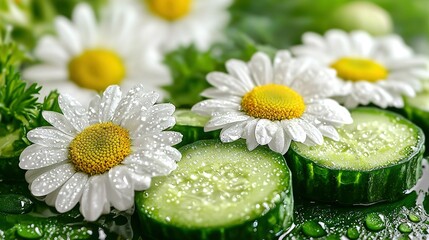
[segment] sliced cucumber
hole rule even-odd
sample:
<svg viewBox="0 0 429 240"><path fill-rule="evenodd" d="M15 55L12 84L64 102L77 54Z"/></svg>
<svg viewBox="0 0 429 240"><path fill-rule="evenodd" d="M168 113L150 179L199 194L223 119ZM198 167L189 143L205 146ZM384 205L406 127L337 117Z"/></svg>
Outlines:
<svg viewBox="0 0 429 240"><path fill-rule="evenodd" d="M425 135L429 137L429 85L426 90L417 94L414 98L407 97L405 98L404 115L413 122L420 127L421 127ZM426 141L426 150L429 146L429 141Z"/></svg>
<svg viewBox="0 0 429 240"><path fill-rule="evenodd" d="M175 111L174 115L176 119L176 125L171 129L174 131L180 132L183 136L181 143L177 144L176 147L180 147L190 143L192 143L198 140L209 139L215 139L219 138L220 131L204 132L204 125L209 121L209 117L199 115L195 113L188 109L180 109Z"/></svg>
<svg viewBox="0 0 429 240"><path fill-rule="evenodd" d="M324 144L310 147L300 143L293 143L287 155L288 163L293 175L294 186L303 197L314 200L343 203L347 204L370 203L387 200L396 200L403 196L404 192L414 186L421 175L421 165L424 148L424 135L421 129L399 115L391 112L374 108L359 108L352 111L354 123L338 129L340 140L336 142L326 138Z"/></svg>
<svg viewBox="0 0 429 240"><path fill-rule="evenodd" d="M178 163L178 167L171 175L154 179L148 191L136 193L136 204L141 221L144 239L178 239L182 240L191 239L275 239L292 225L293 215L293 203L290 172L282 155L275 153L264 147L260 147L250 152L243 141L238 141L231 143L222 143L217 140L202 140L181 148L182 160Z"/></svg>

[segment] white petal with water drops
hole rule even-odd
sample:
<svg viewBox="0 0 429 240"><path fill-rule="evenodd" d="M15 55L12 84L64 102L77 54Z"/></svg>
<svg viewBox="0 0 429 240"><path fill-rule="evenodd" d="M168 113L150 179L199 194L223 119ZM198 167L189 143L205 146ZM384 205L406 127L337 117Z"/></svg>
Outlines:
<svg viewBox="0 0 429 240"><path fill-rule="evenodd" d="M78 203L83 193L84 187L88 180L88 176L83 173L77 172L62 186L55 201L55 206L58 212L63 213L69 211Z"/></svg>
<svg viewBox="0 0 429 240"><path fill-rule="evenodd" d="M72 164L63 164L37 177L31 184L31 191L33 195L37 196L41 196L46 195L50 193L58 188L72 176L75 172L74 168Z"/></svg>

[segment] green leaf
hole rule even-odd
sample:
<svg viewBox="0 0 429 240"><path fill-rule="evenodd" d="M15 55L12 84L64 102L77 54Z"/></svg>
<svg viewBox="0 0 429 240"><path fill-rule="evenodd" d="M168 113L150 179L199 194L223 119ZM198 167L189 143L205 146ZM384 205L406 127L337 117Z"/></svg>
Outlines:
<svg viewBox="0 0 429 240"><path fill-rule="evenodd" d="M29 84L22 80L18 70L22 61L25 57L24 53L20 50L17 44L10 42L10 39L0 37L0 67L0 157L6 157L17 156L24 148L30 144L26 137L26 133L31 129L48 124L43 118L41 114L43 110L60 111L57 100L58 96L57 92L50 93L45 99L43 103L38 102L39 94L41 87L36 84Z"/></svg>
<svg viewBox="0 0 429 240"><path fill-rule="evenodd" d="M215 71L225 71L225 62L230 59L238 59L248 61L255 52L262 51L272 55L275 50L267 46L257 45L254 41L244 34L236 32L230 32L227 37L228 41L213 46L210 50L204 51L200 51L194 46L182 47L166 55L164 62L169 67L173 80L172 84L162 88L167 91L169 95L167 100L172 103L178 108L189 108L198 102L204 99L199 94L211 85L206 81L206 74Z"/></svg>

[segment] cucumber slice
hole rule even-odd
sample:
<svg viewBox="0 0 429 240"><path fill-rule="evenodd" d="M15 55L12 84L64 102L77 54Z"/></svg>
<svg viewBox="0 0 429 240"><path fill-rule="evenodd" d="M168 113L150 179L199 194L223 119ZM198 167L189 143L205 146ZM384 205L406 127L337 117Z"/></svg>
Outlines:
<svg viewBox="0 0 429 240"><path fill-rule="evenodd" d="M180 147L194 142L198 140L209 139L218 139L219 137L220 131L204 132L204 127L210 118L208 117L199 115L193 112L189 109L180 109L175 111L174 115L176 119L176 125L170 130L180 132L183 136L182 141L174 147Z"/></svg>
<svg viewBox="0 0 429 240"><path fill-rule="evenodd" d="M290 172L282 155L275 153L264 147L260 147L252 151L248 151L244 141L238 141L231 143L222 143L217 140L202 140L181 148L182 160L178 163L178 167L170 176L155 178L150 189L136 194L136 206L141 220L143 239L193 239L277 239L279 235L290 228L293 219L293 203Z"/></svg>
<svg viewBox="0 0 429 240"><path fill-rule="evenodd" d="M300 143L293 143L287 155L288 163L293 175L294 187L300 189L299 194L305 198L329 202L337 202L345 204L372 203L385 200L392 201L402 197L405 191L414 186L421 175L421 165L424 148L424 135L421 129L401 116L391 112L374 108L359 108L352 111L354 123L338 129L341 140L337 142L326 138L324 144L310 147Z"/></svg>
<svg viewBox="0 0 429 240"><path fill-rule="evenodd" d="M405 116L421 128L426 136L429 136L429 85L428 89L424 91L419 93L413 98L407 97L405 99L405 103L403 111ZM426 141L426 150L429 146L429 141ZM429 152L426 152L426 156L427 154Z"/></svg>

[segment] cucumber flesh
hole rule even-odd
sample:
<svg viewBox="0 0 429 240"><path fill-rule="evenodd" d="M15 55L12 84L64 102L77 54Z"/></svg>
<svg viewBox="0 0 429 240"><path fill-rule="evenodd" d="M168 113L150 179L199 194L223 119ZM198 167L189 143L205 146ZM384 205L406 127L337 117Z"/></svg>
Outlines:
<svg viewBox="0 0 429 240"><path fill-rule="evenodd" d="M294 146L294 150L301 155L305 157L310 158L318 164L331 168L337 169L360 170L370 170L397 163L402 160L407 159L410 155L415 154L416 150L422 142L421 130L408 121L398 115L389 112L376 109L366 108L362 108L351 112L354 122L339 129L340 140L325 139L324 144L319 146L308 146L299 143Z"/></svg>
<svg viewBox="0 0 429 240"><path fill-rule="evenodd" d="M219 139L220 130L216 131L206 132L204 131L204 127L210 118L206 116L202 116L197 114L193 112L189 109L180 109L175 111L174 115L176 119L176 125L172 127L172 131L180 132L183 136L181 142L174 147L178 148L183 146L194 142L198 140L209 139Z"/></svg>
<svg viewBox="0 0 429 240"><path fill-rule="evenodd" d="M403 197L405 192L414 186L422 174L421 167L424 149L424 135L421 129L399 115L383 110L372 108L359 108L352 111L354 123L339 130L341 139L337 142L326 139L323 145L310 147L294 142L287 154L288 163L293 175L294 189L300 189L297 195L308 199L329 202L336 202L344 204L364 204L382 201L394 201Z"/></svg>
<svg viewBox="0 0 429 240"><path fill-rule="evenodd" d="M429 91L425 91L427 92L416 93L418 94L416 96L411 98L409 97L406 98L406 104L410 105L412 107L419 109L423 111L429 112Z"/></svg>
<svg viewBox="0 0 429 240"><path fill-rule="evenodd" d="M199 127L204 127L204 125L208 122L210 118L209 117L200 115L193 112L189 109L179 109L175 111L174 115L176 119L176 124L181 125L185 125Z"/></svg>
<svg viewBox="0 0 429 240"><path fill-rule="evenodd" d="M247 150L245 142L239 141L232 143L222 143L217 140L205 140L188 145L180 149L183 157L175 171L170 176L155 178L149 190L137 194L136 199L138 210L147 233L152 231L152 237L158 239L233 239L240 236L249 239L259 239L262 235L266 239L275 239L281 233L287 230L292 225L293 207L290 172L282 156L264 147L258 148L251 152ZM156 230L160 228L165 228L164 232Z"/></svg>

